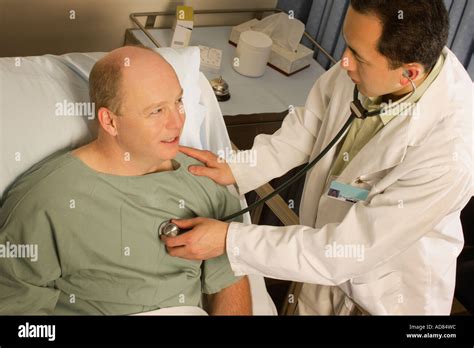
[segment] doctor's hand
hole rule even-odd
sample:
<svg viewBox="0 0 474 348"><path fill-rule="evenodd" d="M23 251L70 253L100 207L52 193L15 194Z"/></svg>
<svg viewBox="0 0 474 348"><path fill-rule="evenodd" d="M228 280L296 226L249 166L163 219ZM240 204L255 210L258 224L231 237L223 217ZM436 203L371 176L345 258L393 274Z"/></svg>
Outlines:
<svg viewBox="0 0 474 348"><path fill-rule="evenodd" d="M235 184L235 179L229 166L224 159L220 158L213 153L209 151L200 150L193 148L183 146L179 146L179 151L204 163L206 166L189 166L188 171L197 176L204 176L208 177L217 183L221 185L230 185Z"/></svg>
<svg viewBox="0 0 474 348"><path fill-rule="evenodd" d="M172 220L172 222L182 229L192 229L175 237L167 237L162 235L160 238L166 245L167 251L171 256L194 260L205 260L222 255L226 252L226 237L229 223L211 219L198 217L198 218L179 220Z"/></svg>

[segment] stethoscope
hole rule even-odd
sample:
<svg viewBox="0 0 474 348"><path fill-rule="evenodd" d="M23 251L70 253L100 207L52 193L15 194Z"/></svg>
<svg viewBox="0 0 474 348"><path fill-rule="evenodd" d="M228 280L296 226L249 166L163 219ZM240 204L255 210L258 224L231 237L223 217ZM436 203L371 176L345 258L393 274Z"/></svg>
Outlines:
<svg viewBox="0 0 474 348"><path fill-rule="evenodd" d="M237 212L219 219L221 221L228 221L233 219L250 211L260 204L262 204L276 195L295 182L319 162L330 149L337 143L354 120L355 118L364 119L368 117L372 117L377 116L390 110L393 106L389 105L370 112L363 107L358 97L359 92L355 84L353 94L353 100L350 104L351 115L338 133L321 152L320 154L305 166L292 177L278 187L272 192L266 196L248 206L248 207ZM160 224L158 230L159 236L176 236L181 233L188 231L186 230L181 230L176 224L171 222L171 220L166 220ZM412 80L410 79L407 70L403 74L410 82L412 89L409 96L405 97L408 99L416 92L416 86Z"/></svg>

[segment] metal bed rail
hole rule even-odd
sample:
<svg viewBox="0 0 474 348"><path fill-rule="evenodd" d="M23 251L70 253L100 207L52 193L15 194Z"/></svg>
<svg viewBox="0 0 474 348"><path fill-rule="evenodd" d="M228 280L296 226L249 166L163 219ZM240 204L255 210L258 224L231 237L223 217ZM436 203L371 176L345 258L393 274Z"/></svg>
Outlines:
<svg viewBox="0 0 474 348"><path fill-rule="evenodd" d="M162 47L151 34L148 29L161 28L168 28L163 26L155 27L156 18L159 16L173 16L177 13L174 11L161 11L159 12L147 12L131 13L130 18L137 26L152 42L157 48ZM263 18L263 14L267 12L279 12L288 13L283 10L278 8L254 8L252 9L232 9L224 10L220 9L208 10L194 10L194 14L200 15L207 14L222 14L229 13L227 14L244 13L255 13L255 18L259 19ZM305 31L304 36L335 65L337 63L336 59L325 50L310 34ZM146 17L145 25L142 24L139 19L141 17Z"/></svg>

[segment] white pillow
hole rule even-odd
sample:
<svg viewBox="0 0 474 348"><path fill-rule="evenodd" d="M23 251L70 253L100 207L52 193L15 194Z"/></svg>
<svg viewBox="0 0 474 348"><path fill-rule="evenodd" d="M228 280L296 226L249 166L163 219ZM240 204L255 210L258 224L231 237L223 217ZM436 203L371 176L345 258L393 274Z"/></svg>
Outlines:
<svg viewBox="0 0 474 348"><path fill-rule="evenodd" d="M176 72L181 85L184 91L184 106L186 114L186 118L181 139L179 144L198 148L202 148L201 136L202 130L202 126L205 116L205 108L199 103L201 95L201 88L199 84L200 76L200 51L198 47L191 47L175 49L164 47L155 49L154 50L161 54L173 67Z"/></svg>
<svg viewBox="0 0 474 348"><path fill-rule="evenodd" d="M88 90L88 77L93 64L106 53L71 53L60 56L48 55L32 57L10 58L0 58L0 196L4 193L5 189L23 172L33 165L54 152L64 148L75 148L92 140L96 135L96 121L89 116L57 116L60 107L89 101ZM200 53L196 46L182 49L160 48L156 50L174 67L184 91L184 105L187 116L181 143L185 145L202 148L200 136L205 110L199 103L201 91L199 85L199 75Z"/></svg>

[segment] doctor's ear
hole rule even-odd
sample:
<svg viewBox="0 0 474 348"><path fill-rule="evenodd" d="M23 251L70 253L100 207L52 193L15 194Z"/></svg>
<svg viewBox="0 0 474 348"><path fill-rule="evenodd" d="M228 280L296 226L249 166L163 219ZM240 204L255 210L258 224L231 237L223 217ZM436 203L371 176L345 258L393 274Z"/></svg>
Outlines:
<svg viewBox="0 0 474 348"><path fill-rule="evenodd" d="M411 80L413 81L420 77L424 75L425 72L423 66L419 64L413 63L415 64L410 64L402 67L402 79L401 83L402 85L406 85Z"/></svg>
<svg viewBox="0 0 474 348"><path fill-rule="evenodd" d="M104 107L102 107L98 109L97 115L98 123L103 130L112 136L116 136L117 134L117 129L115 119L116 116L108 109Z"/></svg>

